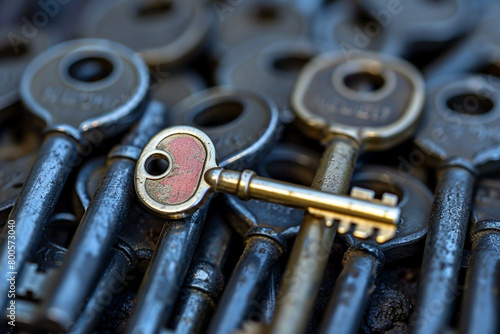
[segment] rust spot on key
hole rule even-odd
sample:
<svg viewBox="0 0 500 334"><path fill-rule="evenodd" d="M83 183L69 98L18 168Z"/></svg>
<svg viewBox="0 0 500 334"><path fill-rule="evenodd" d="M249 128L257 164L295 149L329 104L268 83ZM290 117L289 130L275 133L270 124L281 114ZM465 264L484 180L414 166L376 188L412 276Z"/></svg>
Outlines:
<svg viewBox="0 0 500 334"><path fill-rule="evenodd" d="M167 174L162 178L155 180L146 180L146 188L152 199L158 202L170 205L175 205L183 203L190 199L196 192L203 174L203 170L206 159L206 151L202 143L197 139L192 136L182 134L169 137L160 142L157 149L167 152L171 160L169 161L170 165Z"/></svg>

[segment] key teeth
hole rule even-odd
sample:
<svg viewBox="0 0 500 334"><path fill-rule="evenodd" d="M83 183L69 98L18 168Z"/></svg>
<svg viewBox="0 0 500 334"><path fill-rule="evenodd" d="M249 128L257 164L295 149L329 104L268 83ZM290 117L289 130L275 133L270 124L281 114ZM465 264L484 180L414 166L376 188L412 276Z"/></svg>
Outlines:
<svg viewBox="0 0 500 334"><path fill-rule="evenodd" d="M369 201L373 200L375 196L375 192L373 190L357 187L353 187L350 194L351 197L364 200L369 200Z"/></svg>
<svg viewBox="0 0 500 334"><path fill-rule="evenodd" d="M390 193L384 193L381 200L383 204L395 207L396 205L397 207L398 201L399 199L397 195Z"/></svg>
<svg viewBox="0 0 500 334"><path fill-rule="evenodd" d="M353 234L354 236L359 238L366 239L373 235L374 231L374 229L372 226L360 224L357 224L355 227Z"/></svg>
<svg viewBox="0 0 500 334"><path fill-rule="evenodd" d="M395 225L393 228L389 228L389 227L382 229L379 230L376 237L377 242L381 244L393 238L396 234L397 227L396 229Z"/></svg>
<svg viewBox="0 0 500 334"><path fill-rule="evenodd" d="M351 222L348 220L340 220L337 230L340 234L344 234L349 232L351 228Z"/></svg>

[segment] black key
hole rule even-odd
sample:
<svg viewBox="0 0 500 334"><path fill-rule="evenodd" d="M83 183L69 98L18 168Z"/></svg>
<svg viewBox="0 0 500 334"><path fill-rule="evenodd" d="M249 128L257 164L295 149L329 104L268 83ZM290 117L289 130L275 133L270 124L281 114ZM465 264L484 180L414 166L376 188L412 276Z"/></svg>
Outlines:
<svg viewBox="0 0 500 334"><path fill-rule="evenodd" d="M500 182L496 179L486 179L479 182L472 211L470 235L472 243L472 250L469 258L465 288L461 309L460 328L460 333L498 333L500 329L500 323L498 319L500 312L500 286L499 282L500 272L500 251L498 247L500 240L499 206L500 202Z"/></svg>
<svg viewBox="0 0 500 334"><path fill-rule="evenodd" d="M174 0L165 1L151 0L142 1L130 0L111 1L104 4L100 1L93 1L83 15L81 31L84 36L104 38L124 44L139 53L146 63L151 66L159 65L170 68L186 62L200 49L212 23L214 11L204 10L203 6L194 1Z"/></svg>
<svg viewBox="0 0 500 334"><path fill-rule="evenodd" d="M354 175L351 184L354 186L372 189L378 194L389 192L397 194L400 200L398 204L402 211L401 223L398 227L396 237L383 244L379 244L371 240L361 240L348 233L343 236L349 248L344 255L343 269L337 280L325 314L323 320L321 333L358 333L370 294L374 289L374 281L386 263L407 257L421 249L427 230L427 225L432 203L432 195L428 188L420 181L413 177L401 178L397 170L391 168L379 166L365 167Z"/></svg>
<svg viewBox="0 0 500 334"><path fill-rule="evenodd" d="M92 291L105 265L113 245L129 213L135 198L134 185L134 172L136 159L142 148L152 136L167 124L167 114L165 106L153 100L138 123L122 140L121 144L114 147L108 155L106 174L102 180L80 223L80 227L74 237L69 249L67 257L51 287L51 296L45 304L44 317L51 328L69 329L73 326L78 316L78 307L84 303L85 299Z"/></svg>
<svg viewBox="0 0 500 334"><path fill-rule="evenodd" d="M438 179L426 243L419 285L418 297L412 323L412 332L440 333L444 330L450 319L457 293L458 273L462 259L462 255L473 196L473 189L478 173L491 166L500 159L498 152L500 138L497 133L497 129L500 124L499 90L489 84L486 77L459 75L440 80L438 79L428 85L428 95L423 122L417 134L415 141L420 149L420 155L438 168Z"/></svg>
<svg viewBox="0 0 500 334"><path fill-rule="evenodd" d="M17 236L15 265L8 264L6 230L2 233L0 249L0 266L1 274L4 279L0 280L0 294L6 296L9 289L6 279L13 272L21 274L23 266L39 236L42 229L51 216L62 189L71 171L81 160L81 155L90 154L85 149L92 151L92 146L101 144L103 140L119 133L130 126L142 112L142 103L146 95L148 84L147 70L142 60L129 49L112 42L94 39L88 40L83 39L60 44L43 52L30 63L21 80L21 98L30 111L46 123L46 136L34 165L23 186L19 197L8 219L14 221Z"/></svg>

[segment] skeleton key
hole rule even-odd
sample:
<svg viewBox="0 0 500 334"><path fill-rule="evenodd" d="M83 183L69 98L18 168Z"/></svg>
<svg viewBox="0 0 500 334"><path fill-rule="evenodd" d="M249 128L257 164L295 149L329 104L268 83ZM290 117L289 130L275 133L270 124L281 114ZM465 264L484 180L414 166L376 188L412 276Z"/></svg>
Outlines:
<svg viewBox="0 0 500 334"><path fill-rule="evenodd" d="M220 165L242 169L250 166L267 153L276 140L278 121L278 113L274 104L257 94L240 89L228 87L215 87L198 93L185 99L171 110L171 120L173 124L186 124L198 127L207 133L214 142L219 156ZM141 286L134 311L127 328L127 333L156 333L166 320L172 316L179 291L189 268L207 211L206 205L186 219L166 221L153 258Z"/></svg>
<svg viewBox="0 0 500 334"><path fill-rule="evenodd" d="M83 17L81 29L83 36L109 39L123 44L138 52L148 65L157 68L176 67L190 59L200 49L210 29L213 19L212 11L204 9L202 5L194 1L172 0L149 0L143 1L126 0L108 2L104 4L100 1L92 1Z"/></svg>
<svg viewBox="0 0 500 334"><path fill-rule="evenodd" d="M496 165L500 157L500 138L497 133L500 122L500 90L490 85L485 76L457 75L452 77L438 78L428 84L428 99L423 123L418 132L415 141L424 157L430 162L438 166L438 183L436 188L419 283L419 289L415 312L412 321L412 332L440 333L446 326L453 310L453 303L449 301L450 295L456 292L458 277L473 195L473 189L477 174ZM436 304L442 305L442 312L431 312Z"/></svg>
<svg viewBox="0 0 500 334"><path fill-rule="evenodd" d="M500 14L500 3L496 2L491 2L487 7L476 28L456 46L450 49L444 56L440 57L424 71L425 77L432 78L447 74L467 73L472 72L481 73L498 78L500 75L500 38L498 32L500 28L500 24L498 17Z"/></svg>
<svg viewBox="0 0 500 334"><path fill-rule="evenodd" d="M297 121L304 131L328 145L316 174L312 187L324 191L343 194L347 192L357 158L362 150L375 151L390 148L412 135L420 115L424 96L423 80L418 72L410 64L398 59L372 53L362 53L347 60L342 54L334 53L321 56L310 62L301 73L292 94L292 106L297 115ZM277 309L270 329L271 333L304 333L326 265L336 230L325 225L323 220L307 213L304 217L285 272ZM360 224L354 227L354 235L361 237L369 237L373 231L370 227ZM339 225L340 232L348 232L351 227L347 220L342 220ZM315 269L303 270L311 267ZM380 230L384 233L390 231Z"/></svg>
<svg viewBox="0 0 500 334"><path fill-rule="evenodd" d="M345 224L359 224L357 235L368 238L376 227L380 231L376 239L381 243L393 238L399 218L399 209L394 207L398 197L386 193L380 203L373 201L332 194L285 182L258 177L254 172L247 170L241 172L223 169L217 165L215 148L210 138L200 130L190 127L176 126L159 132L144 148L137 162L135 184L138 197L147 209L162 217L173 219L183 218L198 210L213 192L222 192L237 196L244 200L255 199L308 210L312 213L325 218L327 226L332 226L336 219L344 221L342 231L347 232L344 228Z"/></svg>
<svg viewBox="0 0 500 334"><path fill-rule="evenodd" d="M408 0L394 1L390 3L384 0L355 0L356 4L368 15L378 22L385 29L377 31L370 31L368 35L377 35L383 32L385 34L384 43L378 51L387 54L403 57L409 56L409 50L413 51L416 45L427 51L439 48L444 43L459 37L472 28L479 18L481 1L456 0L446 1L416 1Z"/></svg>
<svg viewBox="0 0 500 334"><path fill-rule="evenodd" d="M319 48L307 39L291 38L285 38L281 35L266 35L266 36L250 40L236 47L225 55L221 60L217 68L217 83L221 85L229 85L257 91L273 98L277 105L280 113L280 120L285 124L293 121L294 115L290 107L290 96L295 82L300 71L307 62L319 53Z"/></svg>
<svg viewBox="0 0 500 334"><path fill-rule="evenodd" d="M379 166L372 166L364 168L355 174L352 180L354 186L370 188L378 193L391 192L397 193L401 201L397 204L401 209L401 220L395 238L383 244L358 239L349 233L344 235L349 248L344 255L344 267L335 285L322 325L321 333L358 333L365 310L377 275L386 263L404 258L416 253L423 244L432 203L432 194L424 184L415 177L401 178L397 170L391 168Z"/></svg>
<svg viewBox="0 0 500 334"><path fill-rule="evenodd" d="M467 271L465 290L461 308L460 329L462 333L498 333L500 329L500 323L497 317L500 311L498 281L500 264L500 251L498 247L500 243L500 215L498 211L500 200L500 181L496 179L484 179L479 182L476 192L475 202L471 214L471 221L472 225L470 235L472 243L472 248Z"/></svg>
<svg viewBox="0 0 500 334"><path fill-rule="evenodd" d="M297 234L304 211L275 204L255 200L243 201L233 196L224 196L230 209L228 213L229 219L235 230L245 239L245 248L232 274L222 295L215 313L208 329L208 333L231 333L240 328L251 312L256 300L263 291L271 277L271 271L275 268L280 257L286 252L287 244ZM256 166L256 170L261 174L272 177L278 176L280 180L292 180L307 187L311 184L320 159L318 154L299 146L291 145L282 145L277 147Z"/></svg>
<svg viewBox="0 0 500 334"><path fill-rule="evenodd" d="M0 248L0 267L2 278L0 282L0 291L2 296L7 296L8 286L6 278L9 273L15 272L20 276L22 267L43 227L50 217L64 185L73 167L77 165L81 159L80 155L89 154L93 144L98 145L105 139L117 134L129 127L142 112L142 103L146 96L148 85L147 69L142 60L129 49L112 42L94 39L84 39L67 42L53 47L42 53L29 64L21 80L20 91L23 102L31 112L45 121L47 134L34 164L23 186L19 197L9 216L10 220L15 221L16 237L16 265L12 266L8 264L7 247L8 237L6 229L2 232Z"/></svg>
<svg viewBox="0 0 500 334"><path fill-rule="evenodd" d="M141 273L145 271L154 249L155 243L161 228L161 221L143 211L138 202L134 203L124 226L121 231L110 255L106 261L105 269L103 269L95 289L89 297L70 332L71 334L88 333L95 329L100 320L103 313L113 299L108 297L116 294L118 288L128 284L127 273L134 269ZM78 211L85 211L88 207L92 198L106 174L106 157L99 157L86 162L79 170L75 184L75 200Z"/></svg>
<svg viewBox="0 0 500 334"><path fill-rule="evenodd" d="M220 21L216 28L216 38L213 53L216 58L220 58L224 53L241 44L254 38L271 34L276 34L293 38L306 36L308 28L307 16L298 11L296 7L292 6L288 2L273 0L257 0L239 3L235 6L221 3L214 5Z"/></svg>
<svg viewBox="0 0 500 334"><path fill-rule="evenodd" d="M224 220L221 214L222 207L213 202L209 211L205 228L202 232L201 239L197 248L196 253L179 298L178 313L170 327L175 329L177 333L200 333L204 331L211 316L224 286L225 279L223 271L227 256L230 249L229 244L231 240L232 231L230 227Z"/></svg>
<svg viewBox="0 0 500 334"><path fill-rule="evenodd" d="M165 126L167 122L167 112L162 104L152 101L137 124L108 155L106 174L102 180L80 223L80 227L75 235L69 248L68 254L51 288L50 298L46 302L44 306L45 312L43 316L61 329L72 327L77 319L79 305L83 305L86 298L93 290L97 281L101 274L101 270L106 265L108 257L128 215L132 206L135 196L133 189L133 175L135 160L139 151L152 136L156 132ZM71 294L73 298L66 298Z"/></svg>

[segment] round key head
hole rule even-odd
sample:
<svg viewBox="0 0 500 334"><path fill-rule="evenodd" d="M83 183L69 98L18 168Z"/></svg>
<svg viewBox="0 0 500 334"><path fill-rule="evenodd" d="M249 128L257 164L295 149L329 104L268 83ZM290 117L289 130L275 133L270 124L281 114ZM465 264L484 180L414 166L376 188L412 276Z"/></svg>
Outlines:
<svg viewBox="0 0 500 334"><path fill-rule="evenodd" d="M220 167L241 170L253 165L267 153L278 137L278 112L273 102L256 93L239 88L229 87L217 87L202 91L187 98L174 107L171 112L171 125L187 125L200 129L210 137L215 146Z"/></svg>
<svg viewBox="0 0 500 334"><path fill-rule="evenodd" d="M216 40L213 52L219 57L229 50L244 42L259 36L264 36L270 34L281 34L287 36L294 37L305 36L308 29L308 23L306 17L298 11L296 7L284 2L273 0L256 0L252 1L245 1L232 4L227 4L222 2L214 5L220 23L216 29Z"/></svg>
<svg viewBox="0 0 500 334"><path fill-rule="evenodd" d="M385 39L385 46L381 49L389 51L394 50L405 52L408 44L414 44L432 43L436 44L446 42L456 38L463 34L473 27L479 17L479 2L475 1L461 0L427 1L400 0L396 1L378 0L355 0L356 4L368 15L380 23L390 38ZM398 52L397 56L404 56ZM401 44L402 48L396 44Z"/></svg>
<svg viewBox="0 0 500 334"><path fill-rule="evenodd" d="M424 240L426 233L433 200L433 196L429 189L419 180L414 177L400 174L398 170L383 166L368 166L356 173L353 177L351 184L352 187L359 187L372 190L374 191L373 195L376 197L385 193L392 193L397 195L399 199L398 207L401 209L401 217L397 229L396 236L392 239L384 243L380 244L373 239L359 239L354 237L352 233L347 233L342 235L349 245L353 245L362 243L377 247L380 250L384 252L385 260L388 262L411 255L418 249L419 242Z"/></svg>
<svg viewBox="0 0 500 334"><path fill-rule="evenodd" d="M0 110L5 108L20 100L18 90L21 77L26 67L31 60L45 49L52 43L52 39L48 35L41 30L36 37L28 41L24 38L20 27L10 27L0 30Z"/></svg>
<svg viewBox="0 0 500 334"><path fill-rule="evenodd" d="M473 223L476 223L487 220L492 220L499 221L500 218L500 214L498 209L500 205L500 180L496 179L484 179L479 181L476 191L475 200L471 213L471 218Z"/></svg>
<svg viewBox="0 0 500 334"><path fill-rule="evenodd" d="M424 100L424 84L420 74L411 64L396 58L367 52L358 54L346 59L342 53L330 53L319 56L310 62L300 74L292 94L292 106L304 131L310 135L326 142L335 135L343 135L353 138L362 144L368 150L378 150L390 148L410 137L415 129L420 116Z"/></svg>
<svg viewBox="0 0 500 334"><path fill-rule="evenodd" d="M141 58L131 50L119 44L105 40L95 39L81 39L63 43L50 48L36 57L27 67L21 79L20 92L22 100L29 110L44 121L51 129L62 129L79 140L81 134L97 131L104 137L111 136L128 127L138 116L148 89L149 81L147 68Z"/></svg>
<svg viewBox="0 0 500 334"><path fill-rule="evenodd" d="M262 226L271 228L285 238L290 238L295 236L299 230L304 211L276 204L255 200L243 201L234 196L225 195L224 198L230 209L229 215L230 221L235 229L240 235L245 236L248 231L255 227ZM302 185L307 186L311 185L319 164L320 158L318 153L297 145L285 144L281 144L276 147L264 158L257 164L256 171L259 175L270 178Z"/></svg>
<svg viewBox="0 0 500 334"><path fill-rule="evenodd" d="M82 34L87 37L103 38L118 42L129 47L138 53L149 66L160 65L169 67L183 63L188 59L190 55L200 48L209 30L213 17L211 10L205 10L203 6L195 1L177 0L146 0L142 1L130 0L112 1L104 3L100 1L94 1L88 8L83 17Z"/></svg>
<svg viewBox="0 0 500 334"><path fill-rule="evenodd" d="M336 51L342 50L347 54L357 53L360 51L379 51L384 44L385 34L382 26L378 21L368 18L360 14L358 9L352 1L337 1L325 6L322 10L317 12L313 20L312 32L315 42L319 45L324 45L327 50Z"/></svg>
<svg viewBox="0 0 500 334"><path fill-rule="evenodd" d="M155 135L144 148L138 160L135 172L135 187L139 199L147 209L160 216L172 219L183 218L193 213L203 205L211 191L209 184L205 180L204 175L207 170L218 167L216 161L216 151L214 145L208 136L200 130L186 126L175 126L162 131Z"/></svg>
<svg viewBox="0 0 500 334"><path fill-rule="evenodd" d="M426 106L423 119L415 139L415 143L430 161L436 163L459 157L467 160L477 167L488 167L492 163L500 159L500 137L497 132L500 125L500 90L490 83L487 76L455 75L439 78L429 82Z"/></svg>
<svg viewBox="0 0 500 334"><path fill-rule="evenodd" d="M284 123L289 123L295 118L290 106L290 96L297 77L301 69L314 57L319 53L319 48L311 42L305 39L287 37L282 35L270 35L250 40L236 47L222 58L217 69L217 84L234 86L256 91L269 96L276 102L280 115L280 120Z"/></svg>

